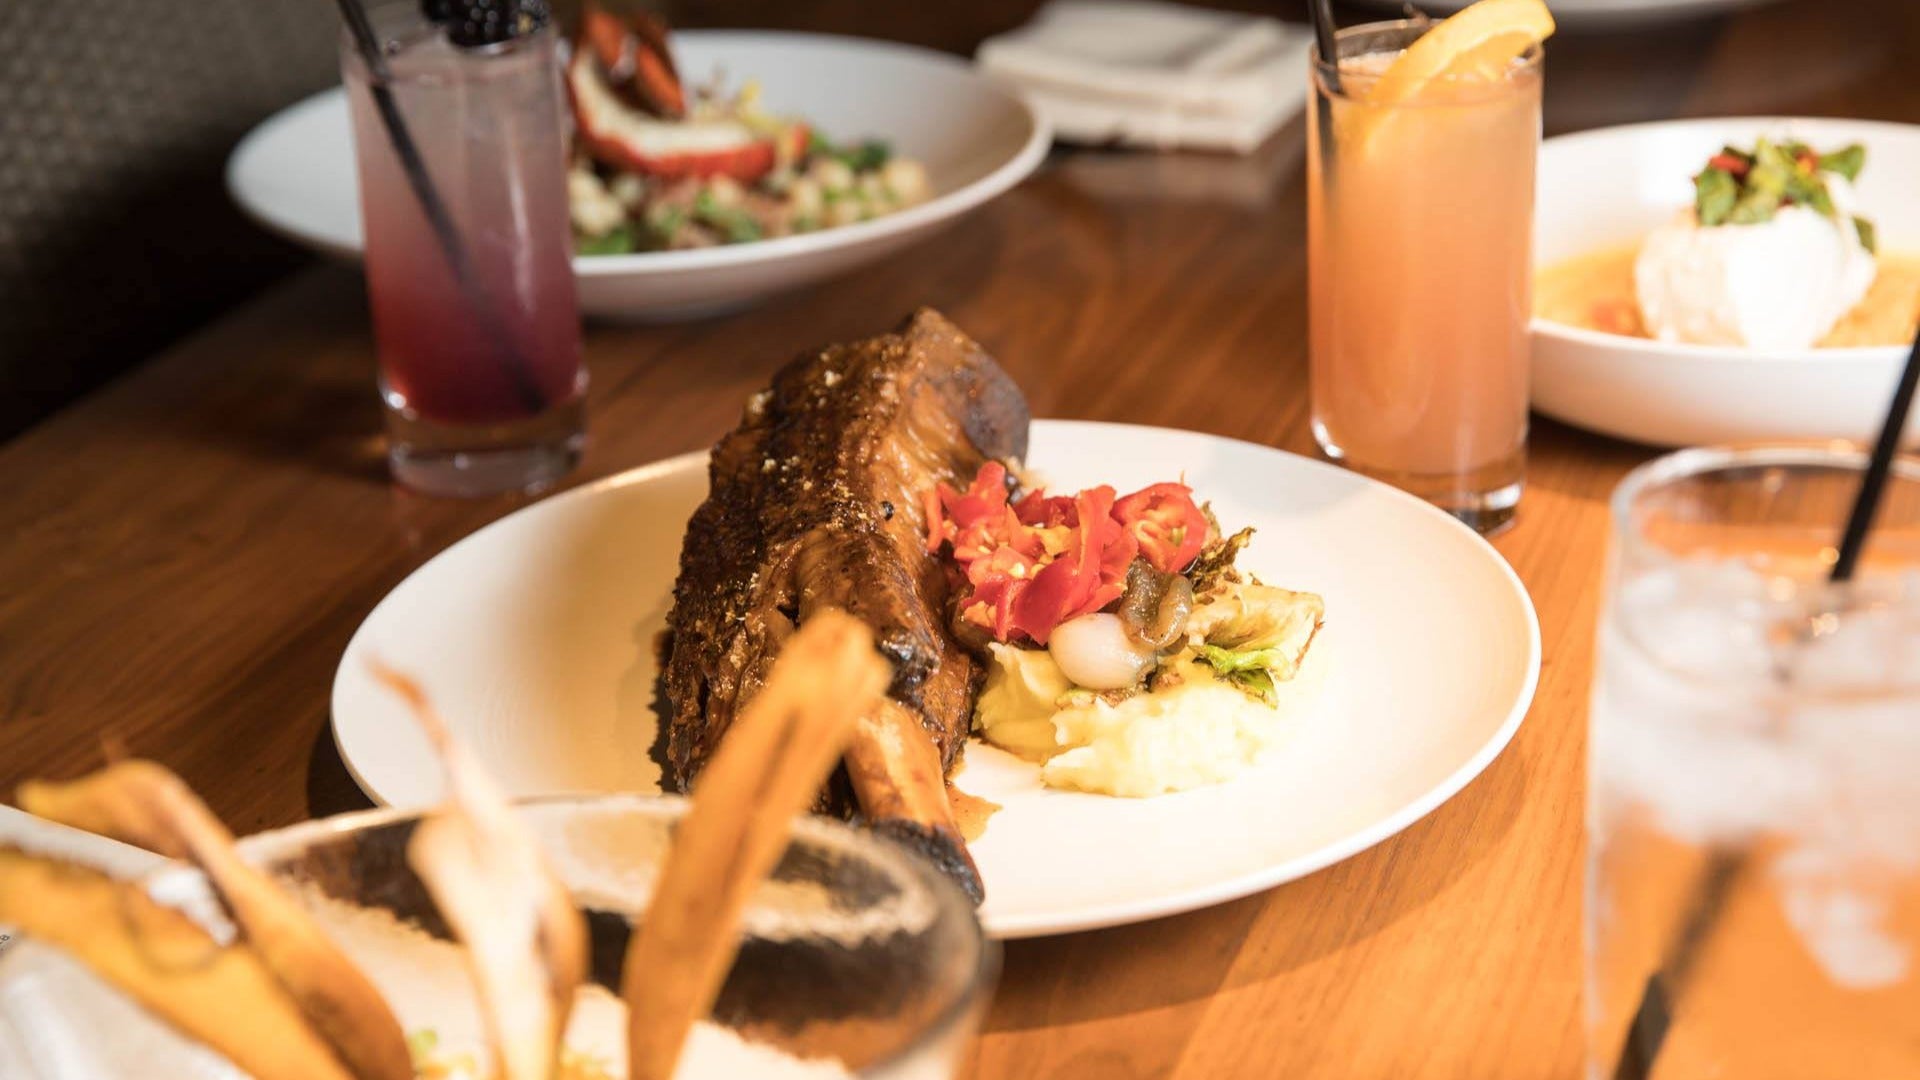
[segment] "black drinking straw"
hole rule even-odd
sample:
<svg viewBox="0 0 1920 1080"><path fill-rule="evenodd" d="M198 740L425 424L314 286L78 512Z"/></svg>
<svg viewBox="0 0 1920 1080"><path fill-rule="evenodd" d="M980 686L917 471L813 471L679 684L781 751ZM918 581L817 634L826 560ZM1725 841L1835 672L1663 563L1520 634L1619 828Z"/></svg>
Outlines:
<svg viewBox="0 0 1920 1080"><path fill-rule="evenodd" d="M1329 90L1336 94L1341 92L1338 49L1335 31L1335 24L1330 5L1330 0L1309 0L1310 19L1316 38L1317 48L1320 59L1325 66L1323 73ZM1322 136L1330 138L1330 132Z"/></svg>
<svg viewBox="0 0 1920 1080"><path fill-rule="evenodd" d="M1838 556L1830 572L1830 580L1837 583L1848 581L1852 578L1877 512L1904 431L1920 377L1920 336L1916 336L1851 510L1838 551Z"/></svg>
<svg viewBox="0 0 1920 1080"><path fill-rule="evenodd" d="M1666 962L1649 977L1630 1025L1613 1080L1648 1080L1671 1024L1674 1000L1684 988L1685 980L1746 862L1745 856L1721 849L1711 855L1702 883L1695 892L1692 915L1671 943ZM1920 376L1920 337L1917 333L1851 508L1828 580L1837 585L1851 580L1869 536L1905 429Z"/></svg>
<svg viewBox="0 0 1920 1080"><path fill-rule="evenodd" d="M497 310L491 304L448 209L438 193L391 91L392 74L361 0L335 0L369 72L369 86L387 134L467 302L489 338L497 348L502 367L522 405L533 415L542 412L548 404L532 374L530 365L514 343Z"/></svg>

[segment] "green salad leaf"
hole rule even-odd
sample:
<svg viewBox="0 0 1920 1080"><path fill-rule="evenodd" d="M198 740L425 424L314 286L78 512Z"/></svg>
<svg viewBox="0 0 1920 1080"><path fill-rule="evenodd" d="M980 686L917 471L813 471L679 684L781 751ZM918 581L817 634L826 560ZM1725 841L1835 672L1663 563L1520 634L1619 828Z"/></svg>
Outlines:
<svg viewBox="0 0 1920 1080"><path fill-rule="evenodd" d="M829 157L839 161L856 174L876 170L885 165L894 156L890 144L882 139L867 139L855 144L837 145L816 131L811 131L807 151L809 156Z"/></svg>
<svg viewBox="0 0 1920 1080"><path fill-rule="evenodd" d="M637 249L637 235L632 223L624 221L600 236L576 236L575 251L578 255L589 256L610 255L631 253Z"/></svg>
<svg viewBox="0 0 1920 1080"><path fill-rule="evenodd" d="M1850 182L1856 181L1865 163L1865 147L1861 144L1853 144L1838 150L1817 157L1819 171L1832 172L1842 176Z"/></svg>
<svg viewBox="0 0 1920 1080"><path fill-rule="evenodd" d="M1275 705L1279 702L1272 669L1282 664L1292 664L1275 649L1234 650L1212 645L1200 645L1196 651L1197 659L1212 668L1215 674L1252 697L1269 705Z"/></svg>
<svg viewBox="0 0 1920 1080"><path fill-rule="evenodd" d="M709 190L703 190L696 196L693 206L693 215L696 220L720 230L729 242L739 243L762 239L763 232L758 222L742 209L722 206Z"/></svg>
<svg viewBox="0 0 1920 1080"><path fill-rule="evenodd" d="M1189 631L1195 638L1194 659L1210 667L1216 676L1262 702L1277 704L1277 684L1293 679L1324 614L1324 603L1318 596L1267 586L1250 579L1236 580L1195 609L1189 618Z"/></svg>
<svg viewBox="0 0 1920 1080"><path fill-rule="evenodd" d="M882 140L870 139L849 148L843 148L835 155L854 172L859 173L877 170L886 164L892 156L891 145Z"/></svg>
<svg viewBox="0 0 1920 1080"><path fill-rule="evenodd" d="M1709 166L1694 178L1696 190L1696 213L1702 226L1715 226L1725 223L1739 198L1739 183L1728 170Z"/></svg>
<svg viewBox="0 0 1920 1080"><path fill-rule="evenodd" d="M1862 245L1870 254L1878 254L1877 231L1873 223L1865 217L1856 215L1851 219L1857 235Z"/></svg>
<svg viewBox="0 0 1920 1080"><path fill-rule="evenodd" d="M1729 146L1716 153L1694 178L1696 217L1702 226L1760 224L1771 220L1783 206L1804 205L1838 224L1841 216L1829 186L1829 177L1840 176L1851 182L1858 177L1865 164L1865 147L1857 143L1823 154L1798 141L1776 142L1762 137L1750 151ZM1864 245L1872 252L1872 225L1857 217L1852 219Z"/></svg>

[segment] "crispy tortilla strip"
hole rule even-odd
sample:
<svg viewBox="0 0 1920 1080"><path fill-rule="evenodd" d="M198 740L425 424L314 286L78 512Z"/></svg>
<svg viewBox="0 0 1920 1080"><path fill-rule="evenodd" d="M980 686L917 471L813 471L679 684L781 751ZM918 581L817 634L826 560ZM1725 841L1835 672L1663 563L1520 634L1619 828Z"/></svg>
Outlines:
<svg viewBox="0 0 1920 1080"><path fill-rule="evenodd" d="M644 921L631 941L623 966L623 994L629 1006L629 1075L632 1080L669 1080L692 1025L709 1012L739 947L738 927L746 902L786 849L792 818L805 812L841 755L860 718L877 711L891 674L864 622L830 608L814 614L785 645L762 688L731 727L699 779L691 807L681 821Z"/></svg>
<svg viewBox="0 0 1920 1080"><path fill-rule="evenodd" d="M231 834L178 776L151 761L127 760L71 783L27 782L17 792L20 807L38 816L145 847L172 858L188 860L204 873L253 952L274 976L352 1076L367 1080L411 1080L413 1071L404 1033L380 992L326 934L300 903L237 854Z"/></svg>
<svg viewBox="0 0 1920 1080"><path fill-rule="evenodd" d="M548 864L530 827L515 814L506 797L472 753L456 741L415 681L375 663L374 675L407 703L439 754L446 773L449 801L421 822L410 844L409 859L444 916L466 947L495 1053L496 1074L508 1080L545 1080L556 1066L575 992L587 973L589 943L585 924L567 889Z"/></svg>
<svg viewBox="0 0 1920 1080"><path fill-rule="evenodd" d="M249 943L221 946L185 914L154 901L140 886L70 863L0 846L0 922L16 927L24 936L62 949L174 1029L214 1050L257 1080L353 1080L324 1040L312 1027L284 985Z"/></svg>

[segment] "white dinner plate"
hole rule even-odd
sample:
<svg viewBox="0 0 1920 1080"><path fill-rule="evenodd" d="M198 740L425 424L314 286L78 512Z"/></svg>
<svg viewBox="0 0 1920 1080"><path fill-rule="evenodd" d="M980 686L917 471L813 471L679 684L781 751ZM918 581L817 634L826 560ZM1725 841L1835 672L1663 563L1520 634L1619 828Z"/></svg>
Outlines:
<svg viewBox="0 0 1920 1080"><path fill-rule="evenodd" d="M969 745L958 787L1003 805L972 848L988 892L981 918L1004 938L1072 931L1166 915L1232 899L1308 874L1384 840L1454 795L1501 751L1523 719L1541 662L1538 626L1526 590L1499 555L1470 530L1413 497L1328 465L1261 446L1190 432L1097 423L1042 421L1033 424L1030 462L1060 490L1110 482L1122 491L1183 475L1229 529L1250 523L1259 531L1242 564L1271 583L1322 593L1327 617L1301 677L1318 677L1321 689L1282 749L1242 778L1216 787L1140 800L1041 789L1036 767L976 741ZM656 789L653 639L664 626L685 521L706 493L705 454L659 462L541 502L488 526L431 560L382 600L351 641L335 676L333 730L348 768L373 799L398 806L428 805L441 795L436 760L402 708L368 676L372 656L416 675L458 733L515 794Z"/></svg>
<svg viewBox="0 0 1920 1080"><path fill-rule="evenodd" d="M1573 425L1635 441L1672 446L1754 441L1872 439L1880 427L1907 354L1907 345L1779 350L1672 343L1599 332L1536 319L1532 323L1532 404L1541 412ZM1593 251L1632 245L1693 201L1693 178L1712 154L1727 144L1749 146L1760 136L1790 135L1824 150L1861 142L1868 153L1857 187L1861 212L1875 222L1882 251L1914 256L1920 249L1920 125L1835 119L1754 117L1657 122L1593 130L1548 139L1540 154L1534 238L1536 270ZM1908 440L1920 439L1920 413L1908 427Z"/></svg>
<svg viewBox="0 0 1920 1080"><path fill-rule="evenodd" d="M925 163L936 195L928 202L870 221L797 236L696 250L574 258L582 310L591 315L655 319L692 317L733 309L870 263L934 232L1015 185L1040 163L1051 140L1046 124L1017 94L982 77L964 60L915 46L847 37L764 31L680 31L672 39L679 68L690 85L722 71L732 85L756 78L769 110L808 118L822 133L837 139L882 138L898 153ZM336 88L310 97L263 122L236 147L227 164L227 186L237 203L262 225L298 243L329 254L357 258L361 250L361 226L352 140L344 92Z"/></svg>
<svg viewBox="0 0 1920 1080"><path fill-rule="evenodd" d="M1622 29L1717 15L1778 0L1548 0L1549 9L1562 27L1572 29ZM1472 0L1415 0L1413 6L1435 16L1450 14L1466 6ZM1406 0L1361 0L1370 6L1398 11L1406 7Z"/></svg>

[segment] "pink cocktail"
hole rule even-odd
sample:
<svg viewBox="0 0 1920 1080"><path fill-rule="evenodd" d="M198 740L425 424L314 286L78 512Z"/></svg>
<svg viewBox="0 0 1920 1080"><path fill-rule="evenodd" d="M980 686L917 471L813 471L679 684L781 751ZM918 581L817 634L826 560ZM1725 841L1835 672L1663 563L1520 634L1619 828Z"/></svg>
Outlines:
<svg viewBox="0 0 1920 1080"><path fill-rule="evenodd" d="M389 460L396 477L409 486L435 494L473 495L544 487L573 467L582 448L585 377L568 220L561 96L553 32L545 27L501 43L470 49L451 44L441 28L426 22L410 2L378 6L372 14L390 66L392 97L457 238L450 252L413 182L378 107L368 71L350 40L342 51L360 173L367 278L389 429Z"/></svg>

